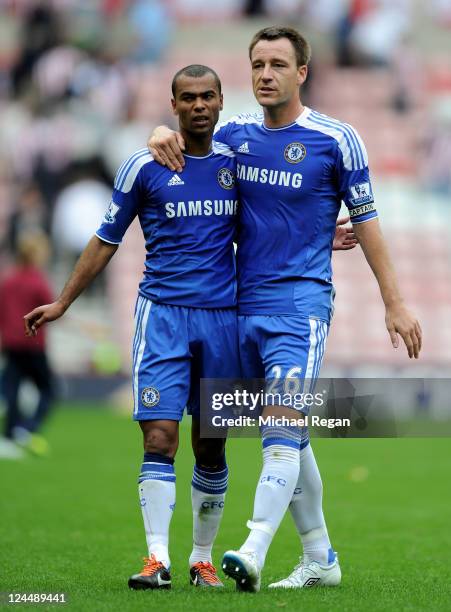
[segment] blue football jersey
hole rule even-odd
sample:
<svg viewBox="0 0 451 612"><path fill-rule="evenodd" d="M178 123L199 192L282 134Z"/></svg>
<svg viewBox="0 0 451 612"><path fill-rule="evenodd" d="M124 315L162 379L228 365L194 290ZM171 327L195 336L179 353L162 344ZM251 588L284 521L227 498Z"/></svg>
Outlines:
<svg viewBox="0 0 451 612"><path fill-rule="evenodd" d="M144 276L139 288L139 293L155 302L172 305L205 308L225 308L236 306L236 279L233 240L235 232L238 202L235 171L235 156L230 149L220 144L214 144L211 154L205 157L185 156L186 164L183 173L177 174L156 163L146 148L138 151L123 163L116 176L112 198L102 224L96 233L99 238L110 243L119 244L133 219L138 216L145 240L146 256Z"/></svg>
<svg viewBox="0 0 451 612"><path fill-rule="evenodd" d="M219 125L214 136L215 140L228 145L236 154L240 205L237 260L238 280L238 305L240 314L297 314L330 321L333 294L331 260L332 246L337 218L342 200L347 205L353 223L364 222L376 216L365 147L357 132L350 126L306 107L296 121L284 128L270 129L264 126L263 113L239 115Z"/></svg>

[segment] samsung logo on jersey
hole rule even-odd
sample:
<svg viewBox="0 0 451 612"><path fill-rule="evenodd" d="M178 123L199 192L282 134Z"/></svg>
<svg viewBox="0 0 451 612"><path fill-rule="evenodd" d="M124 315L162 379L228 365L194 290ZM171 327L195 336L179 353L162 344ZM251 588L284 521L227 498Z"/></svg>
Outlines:
<svg viewBox="0 0 451 612"><path fill-rule="evenodd" d="M221 215L237 215L238 200L197 200L195 201L187 201L189 202L180 201L176 203L172 202L165 203L166 216L169 218L180 217L202 216Z"/></svg>
<svg viewBox="0 0 451 612"><path fill-rule="evenodd" d="M237 178L251 182L258 182L264 184L283 186L298 189L301 187L302 181L302 174L288 171L270 170L266 168L261 168L239 164L237 165Z"/></svg>

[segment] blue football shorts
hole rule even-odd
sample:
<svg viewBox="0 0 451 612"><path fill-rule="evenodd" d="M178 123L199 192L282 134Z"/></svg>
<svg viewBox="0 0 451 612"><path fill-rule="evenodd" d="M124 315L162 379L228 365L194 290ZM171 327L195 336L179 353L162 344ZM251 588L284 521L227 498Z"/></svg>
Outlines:
<svg viewBox="0 0 451 612"><path fill-rule="evenodd" d="M266 379L266 393L313 393L322 363L329 326L327 322L316 319L293 315L239 315L239 330L240 356L243 378ZM303 406L299 409L305 414L309 411L307 407ZM298 408L294 403L291 407Z"/></svg>
<svg viewBox="0 0 451 612"><path fill-rule="evenodd" d="M164 419L181 421L186 406L188 414L198 417L200 404L200 378L238 378L240 374L237 316L236 309L206 309L185 307L154 303L140 295L136 303L135 316L135 331L133 345L133 384L134 406L133 418L138 421Z"/></svg>

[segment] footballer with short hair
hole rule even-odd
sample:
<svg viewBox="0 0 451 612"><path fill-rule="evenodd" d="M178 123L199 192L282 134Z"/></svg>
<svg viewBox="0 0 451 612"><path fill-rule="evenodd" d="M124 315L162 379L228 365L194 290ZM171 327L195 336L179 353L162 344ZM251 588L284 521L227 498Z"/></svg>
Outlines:
<svg viewBox="0 0 451 612"><path fill-rule="evenodd" d="M131 589L167 589L171 587L169 544L169 528L175 505L175 474L174 463L179 441L179 423L186 407L192 417L192 444L195 460L192 482L193 548L189 560L191 584L200 587L223 587L212 564L211 551L223 512L228 476L224 439L201 439L199 420L199 378L234 378L240 375L237 340L235 257L233 243L238 200L234 155L228 147L212 144L212 136L223 102L219 77L212 69L201 65L191 65L177 72L172 83L172 107L186 143L184 178L154 161L146 147L125 160L116 175L112 197L102 224L83 252L70 278L56 302L36 308L25 317L26 334L34 336L41 325L59 318L110 260L134 218L139 218L146 246L145 273L139 287L135 313L135 331L133 343L133 369L134 417L143 432L144 454L138 480L138 489L148 548L142 571L130 577L128 584Z"/></svg>
<svg viewBox="0 0 451 612"><path fill-rule="evenodd" d="M243 376L247 378L297 379L302 388L312 389L320 371L333 310L334 289L332 282L331 255L336 220L343 200L348 208L355 234L378 283L386 311L385 322L394 348L398 347L401 336L410 357L418 358L421 349L422 333L417 319L405 306L380 228L371 187L366 149L357 131L349 125L304 106L298 94L307 77L310 48L304 37L293 28L269 27L261 30L253 37L249 50L254 95L262 108L262 113L239 115L220 125L214 135L215 140L230 147L236 153L238 186L240 191L239 238L237 255L239 340ZM239 550L225 552L222 565L224 572L235 580L239 590L258 592L267 552L286 510L290 509L303 546L303 558L288 577L270 585L271 588L300 588L338 585L342 578L337 556L330 541L322 509L322 483L306 428L283 434L270 427L262 427L263 467L257 485L252 519L248 523L250 534ZM161 125L150 138L149 145L156 159L181 173L184 163L179 145L184 143L179 136ZM266 411L274 414L276 407L266 407Z"/></svg>
<svg viewBox="0 0 451 612"><path fill-rule="evenodd" d="M192 443L195 460L192 479L193 547L189 560L191 584L200 587L223 587L212 561L211 552L223 512L228 479L224 439L201 439L199 416L200 378L237 378L241 374L238 347L234 242L238 201L235 154L227 145L211 141L223 102L219 77L212 69L201 65L190 65L177 72L172 83L172 108L179 121L180 131L185 143L183 176L156 163L146 148L140 150L123 162L116 175L113 194L102 224L83 252L70 278L56 302L35 309L24 317L27 336L34 336L43 324L58 319L110 260L134 218L139 218L146 244L146 263L136 302L133 359L134 420L138 421L143 433L144 455L139 476L138 488L148 548L143 569L128 580L132 589L167 589L171 587L169 544L169 526L175 506L175 478L174 460L178 446L179 424L186 406L192 417ZM335 249L346 250L356 245L353 233L339 222L336 231Z"/></svg>

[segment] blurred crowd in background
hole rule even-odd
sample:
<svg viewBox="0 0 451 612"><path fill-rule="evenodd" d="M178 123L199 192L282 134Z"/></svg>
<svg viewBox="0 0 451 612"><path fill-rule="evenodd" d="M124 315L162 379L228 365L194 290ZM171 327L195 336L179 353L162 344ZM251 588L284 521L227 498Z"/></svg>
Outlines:
<svg viewBox="0 0 451 612"><path fill-rule="evenodd" d="M399 176L422 190L447 197L451 192L451 45L440 43L451 38L451 0L432 0L425 5L415 0L222 0L218 3L201 0L40 0L0 0L0 263L2 273L13 259L22 235L32 233L47 237L51 245L50 273L60 286L59 269L64 277L99 224L110 198L111 185L116 169L127 155L144 145L152 127L164 122L174 126L169 104L169 78L192 57L217 69L223 78L227 96L234 100L234 90L250 89L250 74L245 55L245 42L240 48L241 60L236 60L235 37L248 41L259 27L279 22L299 28L313 44L313 56L307 102L319 110L355 124L365 139L376 176ZM366 110L376 105L386 131L378 128L378 118ZM107 290L101 282L96 289L101 300ZM101 327L94 337L106 339ZM353 106L357 119L346 116ZM402 154L392 155L398 143ZM143 264L137 264L137 279ZM117 340L126 347L124 337ZM237 93L236 104L243 100Z"/></svg>

